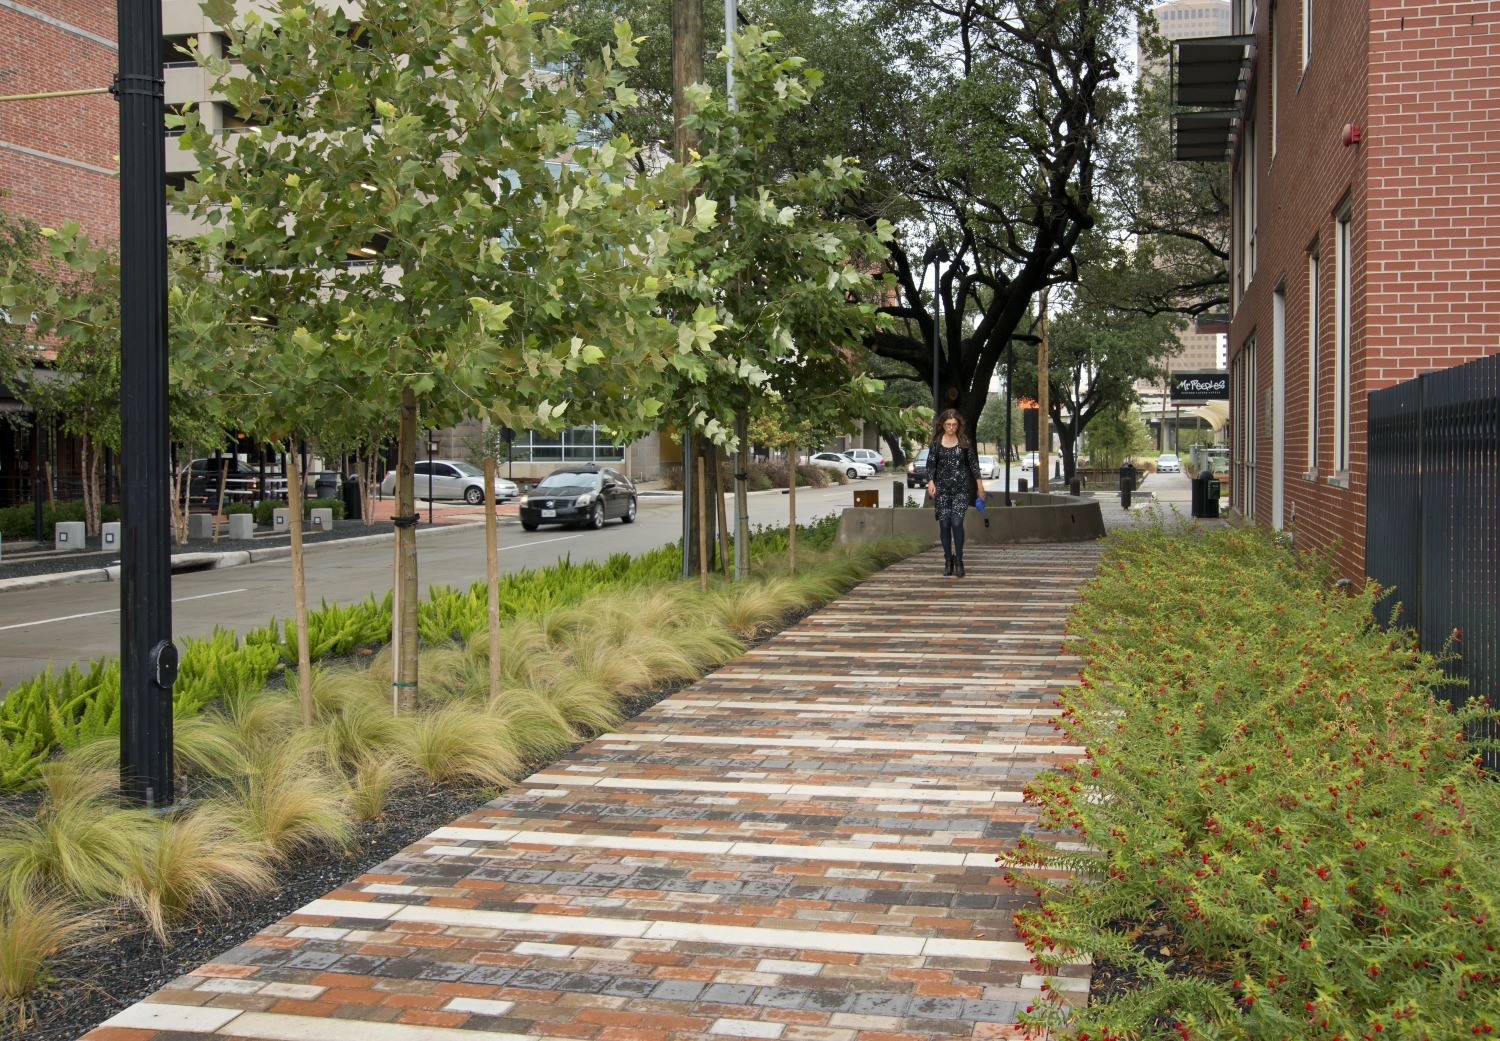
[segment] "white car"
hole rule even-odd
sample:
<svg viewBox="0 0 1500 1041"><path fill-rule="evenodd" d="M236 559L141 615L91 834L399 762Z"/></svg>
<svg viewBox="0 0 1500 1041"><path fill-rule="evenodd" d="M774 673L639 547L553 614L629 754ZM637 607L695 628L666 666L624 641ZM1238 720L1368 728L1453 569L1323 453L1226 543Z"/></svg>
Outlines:
<svg viewBox="0 0 1500 1041"><path fill-rule="evenodd" d="M1181 473L1181 468L1180 461L1178 455L1171 453L1162 453L1157 460L1157 472L1162 473Z"/></svg>
<svg viewBox="0 0 1500 1041"><path fill-rule="evenodd" d="M448 460L423 460L414 464L414 490L416 498L461 500L472 505L482 504L484 500L483 470L467 462ZM497 477L494 483L496 502L517 498L520 491L514 482ZM393 471L386 474L380 486L382 496L394 495L396 475Z"/></svg>
<svg viewBox="0 0 1500 1041"><path fill-rule="evenodd" d="M811 464L828 469L843 471L850 479L874 477L876 469L867 463L860 462L843 453L822 452L813 454L808 460Z"/></svg>
<svg viewBox="0 0 1500 1041"><path fill-rule="evenodd" d="M977 458L981 479L1000 479L1003 474L1003 466L994 455L981 455Z"/></svg>
<svg viewBox="0 0 1500 1041"><path fill-rule="evenodd" d="M1035 452L1024 453L1021 459L1020 468L1023 472L1034 471L1039 464L1039 453Z"/></svg>

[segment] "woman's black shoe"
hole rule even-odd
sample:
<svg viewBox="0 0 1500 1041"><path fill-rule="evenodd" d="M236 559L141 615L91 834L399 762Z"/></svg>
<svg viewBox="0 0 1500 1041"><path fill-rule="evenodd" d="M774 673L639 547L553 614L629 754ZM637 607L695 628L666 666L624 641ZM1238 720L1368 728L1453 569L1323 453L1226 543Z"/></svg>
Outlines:
<svg viewBox="0 0 1500 1041"><path fill-rule="evenodd" d="M955 563L955 558L946 555L945 562L944 576L947 577L954 575Z"/></svg>
<svg viewBox="0 0 1500 1041"><path fill-rule="evenodd" d="M965 568L961 557L956 557L954 561L954 565L953 569L956 576L960 578L965 577Z"/></svg>

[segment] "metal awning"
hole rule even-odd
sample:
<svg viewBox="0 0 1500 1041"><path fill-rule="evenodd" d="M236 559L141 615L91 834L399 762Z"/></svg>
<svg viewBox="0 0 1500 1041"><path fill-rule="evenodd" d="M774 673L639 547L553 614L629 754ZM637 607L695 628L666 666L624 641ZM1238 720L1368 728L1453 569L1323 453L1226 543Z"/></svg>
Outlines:
<svg viewBox="0 0 1500 1041"><path fill-rule="evenodd" d="M1186 39L1173 42L1172 81L1174 158L1185 161L1225 161L1229 159L1238 121L1242 117L1254 60L1255 38L1252 34Z"/></svg>

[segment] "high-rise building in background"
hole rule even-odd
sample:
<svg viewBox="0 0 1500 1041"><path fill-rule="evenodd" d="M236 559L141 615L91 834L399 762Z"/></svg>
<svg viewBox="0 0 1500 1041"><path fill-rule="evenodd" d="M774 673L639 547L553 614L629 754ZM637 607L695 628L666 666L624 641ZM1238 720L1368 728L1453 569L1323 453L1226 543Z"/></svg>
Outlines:
<svg viewBox="0 0 1500 1041"><path fill-rule="evenodd" d="M1231 30L1231 3L1227 0L1171 0L1149 9L1159 33L1170 41L1228 35ZM1199 372L1225 369L1227 338L1222 333L1207 331L1200 332L1191 326L1178 334L1180 348L1164 365L1170 372ZM1167 450L1171 451L1170 423L1179 416L1164 397L1166 389L1163 383L1141 380L1136 385L1142 412L1160 444ZM1167 59L1150 60L1137 44L1136 63L1139 74L1165 78L1168 73ZM1163 415L1167 415L1168 435L1164 444L1158 426Z"/></svg>

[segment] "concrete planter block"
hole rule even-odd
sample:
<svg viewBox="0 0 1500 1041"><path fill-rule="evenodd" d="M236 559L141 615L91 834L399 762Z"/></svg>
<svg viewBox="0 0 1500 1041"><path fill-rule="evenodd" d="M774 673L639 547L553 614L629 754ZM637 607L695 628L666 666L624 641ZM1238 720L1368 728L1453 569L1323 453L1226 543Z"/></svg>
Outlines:
<svg viewBox="0 0 1500 1041"><path fill-rule="evenodd" d="M272 511L272 529L276 534L289 533L290 529L290 511L286 508L277 508Z"/></svg>
<svg viewBox="0 0 1500 1041"><path fill-rule="evenodd" d="M87 549L85 534L85 527L84 522L64 521L55 523L54 534L54 549L60 551L82 551Z"/></svg>
<svg viewBox="0 0 1500 1041"><path fill-rule="evenodd" d="M254 538L254 517L250 514L233 514L228 517L228 538L232 540L249 540Z"/></svg>
<svg viewBox="0 0 1500 1041"><path fill-rule="evenodd" d="M107 522L102 525L102 549L118 552L121 548L121 533L122 527L120 522Z"/></svg>
<svg viewBox="0 0 1500 1041"><path fill-rule="evenodd" d="M194 513L188 515L188 527L189 537L195 539L207 539L213 536L213 517L205 513Z"/></svg>
<svg viewBox="0 0 1500 1041"><path fill-rule="evenodd" d="M316 532L325 533L332 531L333 519L331 508L318 508L310 511L311 529Z"/></svg>

